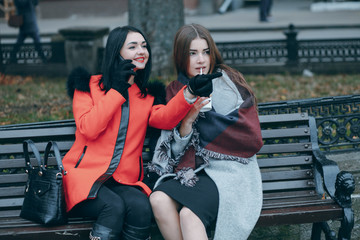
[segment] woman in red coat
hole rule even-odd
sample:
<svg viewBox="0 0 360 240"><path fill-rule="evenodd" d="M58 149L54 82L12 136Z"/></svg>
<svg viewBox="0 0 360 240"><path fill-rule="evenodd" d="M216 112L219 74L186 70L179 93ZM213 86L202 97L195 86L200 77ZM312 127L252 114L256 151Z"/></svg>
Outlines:
<svg viewBox="0 0 360 240"><path fill-rule="evenodd" d="M116 28L110 32L106 45L101 75L88 75L86 71L79 69L69 76L68 87L69 94L73 99L73 112L76 124L76 139L72 147L63 159L64 166L67 172L64 181L67 209L72 216L94 217L96 221L90 234L90 239L102 240L115 239L148 239L151 225L151 209L148 198L151 191L143 182L142 150L146 132L148 126L163 129L173 129L187 113L192 106L191 101L196 97L185 87L166 105L154 105L155 98L148 92L147 83L151 69L151 50L148 42L142 33L136 28L127 26ZM201 91L211 92L208 82L198 82L193 85Z"/></svg>

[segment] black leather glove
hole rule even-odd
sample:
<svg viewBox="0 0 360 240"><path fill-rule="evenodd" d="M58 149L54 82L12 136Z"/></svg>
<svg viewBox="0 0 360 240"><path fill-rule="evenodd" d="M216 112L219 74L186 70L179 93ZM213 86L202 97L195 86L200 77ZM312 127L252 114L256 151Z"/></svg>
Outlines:
<svg viewBox="0 0 360 240"><path fill-rule="evenodd" d="M209 97L213 90L212 83L212 79L222 76L222 72L217 72L212 74L197 75L189 80L189 82L188 89L191 94L202 97Z"/></svg>
<svg viewBox="0 0 360 240"><path fill-rule="evenodd" d="M130 86L131 86L128 82L129 77L132 75L136 75L136 74L133 69L133 68L137 67L132 63L131 64L132 60L121 60L119 54L119 57L116 62L115 61L113 72L112 70L111 76L112 88L119 92L119 93L123 95L123 97L127 99L128 95L127 91Z"/></svg>

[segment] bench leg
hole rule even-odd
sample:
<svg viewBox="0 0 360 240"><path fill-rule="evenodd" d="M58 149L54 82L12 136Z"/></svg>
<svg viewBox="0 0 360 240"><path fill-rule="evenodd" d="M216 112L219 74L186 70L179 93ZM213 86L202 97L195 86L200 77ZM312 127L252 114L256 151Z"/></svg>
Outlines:
<svg viewBox="0 0 360 240"><path fill-rule="evenodd" d="M336 240L336 236L335 232L331 230L327 222L320 222L318 223L313 223L311 240L320 240L321 238L321 233L324 232L326 240Z"/></svg>
<svg viewBox="0 0 360 240"><path fill-rule="evenodd" d="M342 221L341 220L341 224L338 235L338 240L350 240L351 236L351 232L354 226L354 213L352 209L350 208L344 208L344 217Z"/></svg>
<svg viewBox="0 0 360 240"><path fill-rule="evenodd" d="M327 222L323 222L321 223L322 229L325 235L325 239L328 240L336 240L336 235L335 231L331 230Z"/></svg>
<svg viewBox="0 0 360 240"><path fill-rule="evenodd" d="M321 223L313 223L312 229L311 240L320 240L321 238L321 233L322 229L321 227Z"/></svg>

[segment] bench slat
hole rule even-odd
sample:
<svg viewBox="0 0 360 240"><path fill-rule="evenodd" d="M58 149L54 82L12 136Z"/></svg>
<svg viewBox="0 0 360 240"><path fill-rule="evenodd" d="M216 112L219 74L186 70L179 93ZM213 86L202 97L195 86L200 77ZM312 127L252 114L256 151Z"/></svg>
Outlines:
<svg viewBox="0 0 360 240"><path fill-rule="evenodd" d="M18 142L22 140L29 139L40 139L44 138L49 139L59 139L57 140L66 139L74 139L75 127L61 127L57 128L45 128L39 129L41 128L34 130L34 129L12 130L3 130L0 136L0 143L3 142L9 143L10 142Z"/></svg>
<svg viewBox="0 0 360 240"><path fill-rule="evenodd" d="M28 222L23 222L25 223L19 224L5 225L4 228L0 228L0 235L1 239L11 240L34 239L40 239L63 240L89 240L89 232L92 228L93 222L89 222L71 223L64 225L53 227L46 227Z"/></svg>
<svg viewBox="0 0 360 240"><path fill-rule="evenodd" d="M300 152L304 152L311 151L311 143L309 142L305 142L307 143L296 143L278 144L274 144L264 145L261 149L258 154L262 154L277 153L287 153Z"/></svg>
<svg viewBox="0 0 360 240"><path fill-rule="evenodd" d="M286 207L290 207L304 205L323 204L323 198L322 200L320 196L313 196L296 197L292 198L276 199L268 200L264 200L263 203L263 209L267 208L267 209L271 208Z"/></svg>
<svg viewBox="0 0 360 240"><path fill-rule="evenodd" d="M306 169L308 170L296 170L286 171L266 172L262 172L262 181L265 182L273 181L286 180L308 179L313 179L313 171L310 169Z"/></svg>
<svg viewBox="0 0 360 240"><path fill-rule="evenodd" d="M3 144L5 145L0 145L0 154L23 154L23 145L21 144ZM73 144L73 141L57 141L58 146L60 151L66 151L70 149ZM44 142L35 142L36 147L38 148L40 152L44 152L47 142L48 141Z"/></svg>
<svg viewBox="0 0 360 240"><path fill-rule="evenodd" d="M263 209L272 209L283 208L296 207L307 206L324 205L324 200L322 199L318 196L316 197L314 196L310 198L295 198L290 200L286 199L273 201L265 201L263 205Z"/></svg>
<svg viewBox="0 0 360 240"><path fill-rule="evenodd" d="M307 156L295 156L287 157L275 158L277 157L271 158L258 158L257 160L260 168L280 167L293 166L310 165L313 163L313 159L311 155Z"/></svg>
<svg viewBox="0 0 360 240"><path fill-rule="evenodd" d="M0 197L9 197L20 196L24 196L24 194L25 186L19 186L15 187L7 187L1 188L0 195Z"/></svg>
<svg viewBox="0 0 360 240"><path fill-rule="evenodd" d="M298 224L309 223L309 217L311 220L311 222L322 222L332 220L337 220L341 219L343 215L343 211L341 207L334 203L330 203L322 206L317 205L313 206L300 207L285 209L287 210L281 209L262 210L261 214L256 226L266 226L281 225Z"/></svg>
<svg viewBox="0 0 360 240"><path fill-rule="evenodd" d="M309 118L307 113L295 113L293 114L285 114L267 115L259 115L259 119L261 123L261 124L272 123L286 122L297 121L307 121Z"/></svg>
<svg viewBox="0 0 360 240"><path fill-rule="evenodd" d="M312 197L314 196L319 197L319 196L315 191L311 190L308 190L304 191L292 191L280 192L264 193L263 196L264 201L272 200L285 199L289 199L307 197Z"/></svg>
<svg viewBox="0 0 360 240"><path fill-rule="evenodd" d="M9 207L21 207L23 203L23 199L25 198L10 198L6 199L0 199L0 208Z"/></svg>
<svg viewBox="0 0 360 240"><path fill-rule="evenodd" d="M0 182L1 184L12 183L25 183L27 181L28 177L29 176L25 173L20 173L18 174L4 174L0 175Z"/></svg>
<svg viewBox="0 0 360 240"><path fill-rule="evenodd" d="M279 190L283 191L285 190L304 189L314 189L315 185L315 182L312 180L298 180L294 181L287 181L267 182L263 182L262 187L263 185L263 191L274 191Z"/></svg>
<svg viewBox="0 0 360 240"><path fill-rule="evenodd" d="M290 138L301 137L310 136L310 132L309 128L305 128L307 127L303 128L293 128L279 129L267 130L263 130L261 131L262 137L263 139L276 138L287 138L292 137Z"/></svg>
<svg viewBox="0 0 360 240"><path fill-rule="evenodd" d="M4 221L3 218L6 218L6 222L7 220L8 222L9 218L16 217L20 216L20 210L18 209L16 210L2 210L1 213L0 218L0 222ZM0 224L0 229L2 225L3 224Z"/></svg>
<svg viewBox="0 0 360 240"><path fill-rule="evenodd" d="M1 159L0 162L0 169L20 168L26 167L25 166L25 160L23 159ZM30 158L31 162L35 164L36 160L34 158Z"/></svg>

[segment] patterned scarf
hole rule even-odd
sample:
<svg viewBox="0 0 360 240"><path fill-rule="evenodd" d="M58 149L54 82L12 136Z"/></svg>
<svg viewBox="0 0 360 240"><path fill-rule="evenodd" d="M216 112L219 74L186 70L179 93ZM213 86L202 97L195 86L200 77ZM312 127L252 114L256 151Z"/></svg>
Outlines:
<svg viewBox="0 0 360 240"><path fill-rule="evenodd" d="M244 101L239 108L226 115L218 114L214 109L204 113L200 113L198 118L193 127L193 134L189 143L181 154L171 164L179 180L184 184L188 186L194 186L197 178L193 170L202 164L209 164L209 158L220 160L229 160L236 161L243 164L247 164L250 158L260 150L263 144L258 116L253 96L249 94L247 90L239 88L239 92L243 93L242 96ZM181 88L189 82L185 75L179 74L178 81L167 88L167 99L171 99Z"/></svg>

